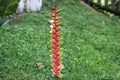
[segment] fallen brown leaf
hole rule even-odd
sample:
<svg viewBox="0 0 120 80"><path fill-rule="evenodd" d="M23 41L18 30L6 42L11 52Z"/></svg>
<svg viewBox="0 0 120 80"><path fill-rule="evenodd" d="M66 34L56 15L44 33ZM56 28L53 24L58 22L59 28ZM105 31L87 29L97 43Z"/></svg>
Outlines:
<svg viewBox="0 0 120 80"><path fill-rule="evenodd" d="M44 68L44 67L43 63L36 63L39 69L40 67L40 69Z"/></svg>
<svg viewBox="0 0 120 80"><path fill-rule="evenodd" d="M23 79L27 79L29 75L27 73L23 73Z"/></svg>

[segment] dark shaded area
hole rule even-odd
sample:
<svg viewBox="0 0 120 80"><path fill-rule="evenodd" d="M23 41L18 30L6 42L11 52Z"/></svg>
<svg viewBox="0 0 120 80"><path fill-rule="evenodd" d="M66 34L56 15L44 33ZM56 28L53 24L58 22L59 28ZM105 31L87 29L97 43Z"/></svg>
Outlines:
<svg viewBox="0 0 120 80"><path fill-rule="evenodd" d="M106 6L101 6L100 4L96 3L93 2L88 0L83 0L91 6L94 7L99 7L99 9L105 10L118 16L120 16L120 10L110 8Z"/></svg>

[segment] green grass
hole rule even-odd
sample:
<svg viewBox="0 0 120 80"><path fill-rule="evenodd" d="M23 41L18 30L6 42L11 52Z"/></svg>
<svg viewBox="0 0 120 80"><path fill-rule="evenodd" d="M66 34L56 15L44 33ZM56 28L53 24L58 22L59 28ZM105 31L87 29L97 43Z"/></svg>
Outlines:
<svg viewBox="0 0 120 80"><path fill-rule="evenodd" d="M63 16L62 21L62 35L63 41L62 39L63 45L62 44L63 50L63 63L65 67L62 72L64 76L62 79L51 77L51 73L50 68L51 70L50 53L50 35L49 33L50 29L49 25L46 20L46 19L50 18L49 14L52 12L49 9L46 5L42 7L41 12L38 14L30 13L32 14L22 14L19 16L23 16L17 21L20 23L13 25L7 25L3 27L0 28L0 80L120 80L120 27L119 22L120 24L120 20L119 18L115 16L111 17L111 18L102 14L93 12L81 4L73 1L74 2L69 3L65 2L66 3L60 3L58 7L63 9L63 11L59 14ZM43 63L45 67L41 69L39 69L36 65L37 62ZM43 32L38 32L41 28Z"/></svg>

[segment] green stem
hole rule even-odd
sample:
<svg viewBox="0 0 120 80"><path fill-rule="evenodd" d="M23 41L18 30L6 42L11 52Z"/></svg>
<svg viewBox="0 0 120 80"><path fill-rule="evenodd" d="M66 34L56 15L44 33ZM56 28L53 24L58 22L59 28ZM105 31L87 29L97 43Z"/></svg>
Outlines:
<svg viewBox="0 0 120 80"><path fill-rule="evenodd" d="M8 9L10 4L12 1L13 0L9 0L7 7L6 7L2 16L2 17L6 14L7 10Z"/></svg>

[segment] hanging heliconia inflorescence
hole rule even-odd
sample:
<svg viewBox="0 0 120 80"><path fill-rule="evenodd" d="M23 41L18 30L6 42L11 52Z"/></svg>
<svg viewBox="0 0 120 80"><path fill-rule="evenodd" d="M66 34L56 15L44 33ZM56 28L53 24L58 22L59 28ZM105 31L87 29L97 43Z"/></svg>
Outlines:
<svg viewBox="0 0 120 80"><path fill-rule="evenodd" d="M54 12L51 14L51 16L53 19L52 21L51 19L51 24L53 25L50 25L51 29L50 34L51 32L51 39L52 37L51 44L52 44L51 46L52 50L51 51L52 55L51 53L52 68L53 76L60 77L62 77L61 71L63 67L61 61L61 46L60 48L61 44L61 41L60 43L61 37L60 39L61 32L60 34L60 29L59 24L60 26L60 19L62 18L57 16L60 12L62 9L58 9L57 11L56 7L57 6L53 7L50 9Z"/></svg>

